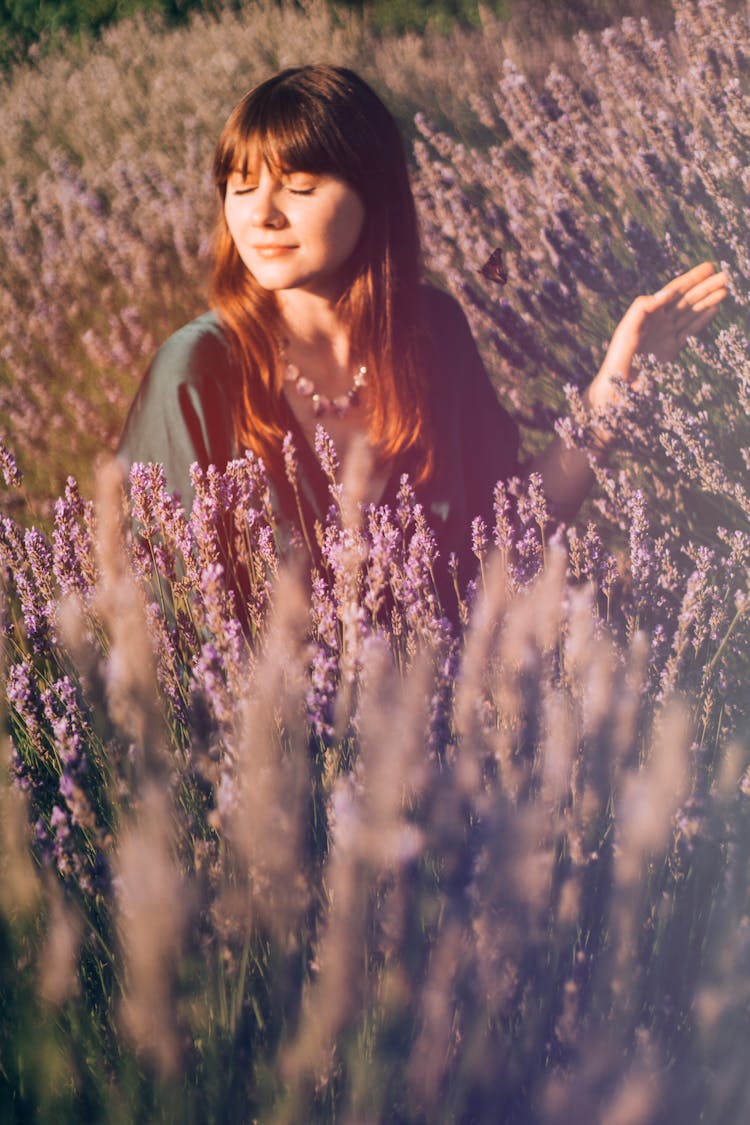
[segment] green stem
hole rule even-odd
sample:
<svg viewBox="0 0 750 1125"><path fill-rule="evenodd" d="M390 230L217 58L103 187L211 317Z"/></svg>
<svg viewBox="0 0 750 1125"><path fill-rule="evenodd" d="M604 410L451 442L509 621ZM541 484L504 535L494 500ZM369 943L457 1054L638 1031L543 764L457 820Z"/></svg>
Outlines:
<svg viewBox="0 0 750 1125"><path fill-rule="evenodd" d="M732 634L741 618L750 607L750 600L738 609L725 634L716 652L707 665L706 671L710 674L713 670L720 658Z"/></svg>

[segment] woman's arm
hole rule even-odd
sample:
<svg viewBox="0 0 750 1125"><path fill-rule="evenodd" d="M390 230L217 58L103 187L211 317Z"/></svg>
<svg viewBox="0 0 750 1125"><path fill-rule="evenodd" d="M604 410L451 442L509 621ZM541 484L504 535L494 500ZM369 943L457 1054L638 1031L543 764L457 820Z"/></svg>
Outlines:
<svg viewBox="0 0 750 1125"><path fill-rule="evenodd" d="M727 293L726 276L707 261L675 278L656 294L637 297L616 328L599 372L582 396L584 404L594 411L615 403L617 394L616 375L630 385L637 381L633 365L634 357L652 355L660 362L669 362L674 359L689 337L696 335L712 320ZM541 474L545 493L552 505L566 515L575 513L592 486L594 477L586 452L566 447L561 438L557 437L532 461L531 470ZM602 453L606 452L607 436L600 432Z"/></svg>

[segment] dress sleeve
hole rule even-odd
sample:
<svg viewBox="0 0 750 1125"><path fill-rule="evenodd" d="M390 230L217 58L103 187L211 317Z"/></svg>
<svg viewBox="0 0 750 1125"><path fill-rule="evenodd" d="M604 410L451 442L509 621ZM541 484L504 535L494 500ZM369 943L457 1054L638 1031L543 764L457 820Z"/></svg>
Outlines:
<svg viewBox="0 0 750 1125"><path fill-rule="evenodd" d="M213 463L223 468L233 455L233 433L230 396L236 377L232 369L228 346L210 313L178 331L160 348L145 375L127 417L117 454L127 471L135 462L156 462L164 465L168 489L177 492L188 511L194 498L189 469L194 462L204 469Z"/></svg>

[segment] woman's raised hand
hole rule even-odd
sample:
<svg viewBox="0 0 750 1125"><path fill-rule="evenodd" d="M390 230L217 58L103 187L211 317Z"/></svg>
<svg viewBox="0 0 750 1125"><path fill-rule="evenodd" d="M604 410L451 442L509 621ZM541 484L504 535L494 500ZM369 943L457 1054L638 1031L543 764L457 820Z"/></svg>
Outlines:
<svg viewBox="0 0 750 1125"><path fill-rule="evenodd" d="M716 271L712 263L704 262L672 280L656 294L636 298L619 323L611 339L602 367L586 393L591 406L602 407L611 402L615 392L612 378L617 374L629 384L637 377L632 367L635 356L654 356L659 362L668 362L674 359L689 337L696 335L712 320L728 291L726 274Z"/></svg>

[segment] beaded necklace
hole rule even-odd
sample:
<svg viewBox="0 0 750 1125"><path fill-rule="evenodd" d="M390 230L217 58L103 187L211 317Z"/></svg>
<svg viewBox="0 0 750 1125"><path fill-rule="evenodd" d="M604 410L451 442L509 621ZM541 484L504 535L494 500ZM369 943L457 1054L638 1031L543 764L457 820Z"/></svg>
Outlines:
<svg viewBox="0 0 750 1125"><path fill-rule="evenodd" d="M329 413L341 417L347 414L351 408L357 404L361 388L365 386L367 381L367 367L363 364L358 367L353 376L352 386L344 393L331 398L320 393L311 379L303 374L297 364L289 361L286 350L286 341L280 341L279 346L279 355L284 367L284 379L295 387L296 392L302 397L311 399L314 416L320 417Z"/></svg>

